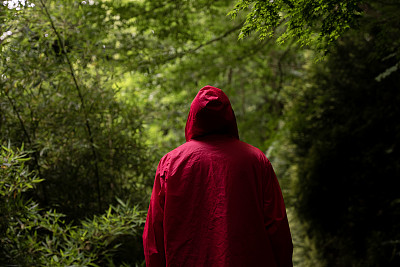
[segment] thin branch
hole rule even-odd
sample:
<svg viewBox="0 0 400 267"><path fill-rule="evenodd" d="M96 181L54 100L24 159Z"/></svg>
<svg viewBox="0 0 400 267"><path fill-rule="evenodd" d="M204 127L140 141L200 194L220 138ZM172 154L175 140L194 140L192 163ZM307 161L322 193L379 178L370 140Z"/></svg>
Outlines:
<svg viewBox="0 0 400 267"><path fill-rule="evenodd" d="M242 27L244 22L242 22L229 30L220 36L217 37L199 45L197 47L183 51L184 52L177 53L167 58L162 62L163 64L175 59L184 57L185 55L194 53L202 48L211 44L215 42L217 42L225 38L229 35L231 34Z"/></svg>
<svg viewBox="0 0 400 267"><path fill-rule="evenodd" d="M205 46L209 45L213 43L223 39L235 31L241 28L243 24L242 22L241 24L237 25L226 32L222 35L216 38L210 40L205 43L201 44L198 46L196 48L187 50L186 53L193 53Z"/></svg>
<svg viewBox="0 0 400 267"><path fill-rule="evenodd" d="M85 118L85 125L87 129L88 135L89 140L93 157L95 161L95 174L97 190L98 200L97 198L99 212L103 211L102 210L101 200L100 179L98 167L98 156L95 148L93 135L86 108L84 99L76 77L74 69L70 60L63 41L57 29L54 24L54 22L43 0L39 0L50 23L53 30L57 37L57 39L61 48L62 53L67 61L74 84L80 100Z"/></svg>
<svg viewBox="0 0 400 267"><path fill-rule="evenodd" d="M31 148L32 147L33 147L32 139L31 139L24 122L14 102L10 96L9 95L7 91L3 91L6 96L15 114L16 114L22 129L27 140ZM34 161L37 168L38 174L41 178L41 174L39 160L39 154L35 149L34 156ZM43 193L44 202L47 206L47 192L44 184L42 182L41 186Z"/></svg>
<svg viewBox="0 0 400 267"><path fill-rule="evenodd" d="M284 75L282 67L282 63L283 59L287 56L292 47L293 43L293 41L292 39L288 47L280 57L278 61L279 79L279 84L277 90L278 88L276 95L275 100L277 96L282 88L283 80L283 75Z"/></svg>
<svg viewBox="0 0 400 267"><path fill-rule="evenodd" d="M260 42L258 45L254 46L254 48L243 56L236 57L236 60L240 60L240 61L244 59L248 58L256 54L268 44L271 39L269 38L261 41Z"/></svg>
<svg viewBox="0 0 400 267"><path fill-rule="evenodd" d="M14 103L8 94L8 92L5 92L5 94L10 104L11 105L14 112L16 114L20 124L25 136L27 139L30 145L32 145L32 142L26 128L21 116L16 107Z"/></svg>

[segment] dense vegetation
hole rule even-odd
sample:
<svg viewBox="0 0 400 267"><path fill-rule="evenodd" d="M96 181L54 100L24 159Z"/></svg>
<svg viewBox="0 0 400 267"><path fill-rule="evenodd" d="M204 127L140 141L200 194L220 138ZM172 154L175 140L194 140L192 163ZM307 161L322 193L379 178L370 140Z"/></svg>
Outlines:
<svg viewBox="0 0 400 267"><path fill-rule="evenodd" d="M295 248L294 266L398 266L400 262L400 197L396 186L400 175L399 128L400 106L400 33L399 4L397 0L295 1L288 0L262 1L207 1L106 1L40 0L36 1L3 1L0 10L0 140L2 146L0 160L0 265L33 266L143 266L141 234L156 166L160 157L184 141L184 127L191 100L202 86L209 84L223 89L230 98L236 114L241 139L264 150L276 169L286 200Z"/></svg>

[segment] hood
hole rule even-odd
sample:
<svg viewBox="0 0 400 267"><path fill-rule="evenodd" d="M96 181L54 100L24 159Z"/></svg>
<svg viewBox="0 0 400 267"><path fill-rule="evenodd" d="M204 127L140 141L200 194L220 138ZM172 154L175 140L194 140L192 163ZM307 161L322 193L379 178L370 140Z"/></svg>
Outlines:
<svg viewBox="0 0 400 267"><path fill-rule="evenodd" d="M226 134L239 139L237 125L235 115L228 98L223 91L215 87L209 86L205 86L198 92L191 105L185 129L186 142L194 138L210 134Z"/></svg>

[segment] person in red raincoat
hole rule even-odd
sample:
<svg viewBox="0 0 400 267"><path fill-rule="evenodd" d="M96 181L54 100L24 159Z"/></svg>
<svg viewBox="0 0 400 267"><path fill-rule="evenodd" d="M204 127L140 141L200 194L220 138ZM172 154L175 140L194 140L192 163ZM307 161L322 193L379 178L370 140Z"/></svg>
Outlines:
<svg viewBox="0 0 400 267"><path fill-rule="evenodd" d="M186 266L190 267L201 266L292 266L292 256L293 246L284 203L279 184L270 162L260 150L239 140L238 131L235 116L228 98L220 89L210 86L202 87L192 102L185 130L186 143L166 154L160 161L157 169L146 222L143 235L144 254L147 266Z"/></svg>

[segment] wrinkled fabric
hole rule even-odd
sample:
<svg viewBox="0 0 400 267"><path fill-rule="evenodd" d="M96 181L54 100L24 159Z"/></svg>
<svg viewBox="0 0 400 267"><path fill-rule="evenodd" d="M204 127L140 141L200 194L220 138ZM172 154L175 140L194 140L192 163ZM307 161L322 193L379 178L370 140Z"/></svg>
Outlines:
<svg viewBox="0 0 400 267"><path fill-rule="evenodd" d="M260 150L239 140L235 116L228 98L220 89L211 86L207 86L201 89L193 101L189 113L185 130L186 143L165 155L160 161L157 169L146 222L143 235L143 242L147 267L160 266L292 266L292 242L283 199L279 184L270 162Z"/></svg>

